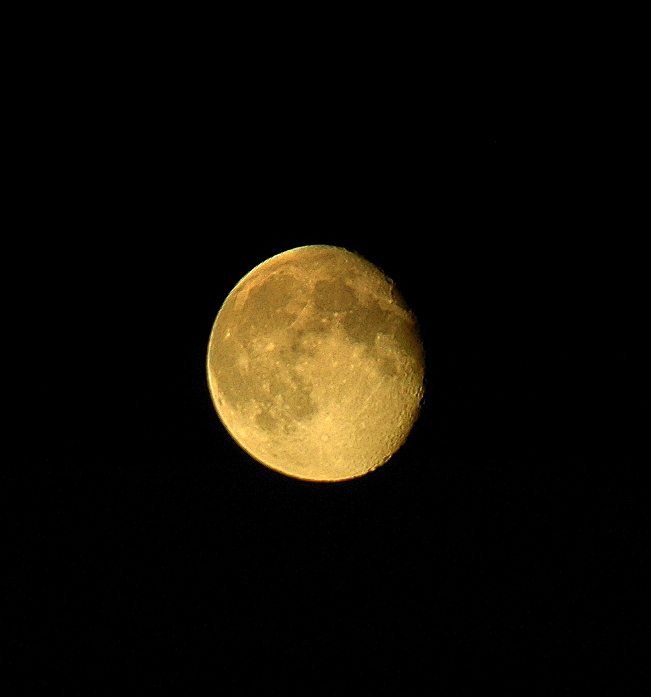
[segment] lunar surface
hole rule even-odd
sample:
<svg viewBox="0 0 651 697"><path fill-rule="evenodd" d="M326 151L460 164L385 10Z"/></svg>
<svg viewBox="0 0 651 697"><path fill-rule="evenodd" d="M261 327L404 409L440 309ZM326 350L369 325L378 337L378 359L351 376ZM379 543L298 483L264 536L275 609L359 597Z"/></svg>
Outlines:
<svg viewBox="0 0 651 697"><path fill-rule="evenodd" d="M295 248L268 259L242 278L226 298L216 318L209 340L207 363L208 384L217 413L234 440L257 461L290 477L314 481L336 481L359 477L385 463L405 441L417 417L423 392L424 355L415 320L391 280L363 257L338 247L318 245Z"/></svg>

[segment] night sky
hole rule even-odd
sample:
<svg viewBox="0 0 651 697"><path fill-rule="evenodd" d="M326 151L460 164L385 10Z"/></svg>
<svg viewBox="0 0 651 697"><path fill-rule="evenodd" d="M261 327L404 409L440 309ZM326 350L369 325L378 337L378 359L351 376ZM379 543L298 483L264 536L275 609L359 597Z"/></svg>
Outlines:
<svg viewBox="0 0 651 697"><path fill-rule="evenodd" d="M569 120L526 91L505 105L494 82L481 75L482 88L427 83L422 73L347 72L348 82L326 79L333 66L282 83L260 63L248 81L166 73L157 81L131 77L129 99L110 100L103 91L69 129L76 137L74 150L52 137L42 214L56 223L27 265L27 277L44 281L33 361L43 382L23 399L35 412L8 480L28 502L8 527L20 550L11 566L11 645L18 665L28 658L30 679L43 688L78 679L95 695L107 684L164 687L177 685L284 694L294 683L305 696L327 686L331 694L424 694L445 679L521 687L512 694L529 694L527 679L551 684L568 671L568 693L596 671L620 670L617 655L638 656L632 589L640 574L642 516L632 502L641 463L631 443L642 422L631 401L638 378L633 358L638 320L628 299L636 295L635 250L614 233L619 208L599 189L608 155L577 115ZM230 290L251 269L274 254L306 244L332 244L360 253L394 280L419 321L428 367L422 413L405 445L380 469L358 480L320 485L288 478L259 465L233 442L214 412L205 377L206 345L214 318Z"/></svg>

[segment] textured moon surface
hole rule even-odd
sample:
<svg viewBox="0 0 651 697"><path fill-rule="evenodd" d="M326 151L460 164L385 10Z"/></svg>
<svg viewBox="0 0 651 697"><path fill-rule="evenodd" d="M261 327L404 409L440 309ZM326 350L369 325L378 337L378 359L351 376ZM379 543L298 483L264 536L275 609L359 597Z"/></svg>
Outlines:
<svg viewBox="0 0 651 697"><path fill-rule="evenodd" d="M339 247L317 245L294 248L266 260L241 279L225 300L215 320L209 340L207 366L209 388L218 416L235 441L257 461L288 476L313 481L336 481L359 477L385 463L405 441L416 419L423 394L424 355L415 320L392 281L365 258Z"/></svg>

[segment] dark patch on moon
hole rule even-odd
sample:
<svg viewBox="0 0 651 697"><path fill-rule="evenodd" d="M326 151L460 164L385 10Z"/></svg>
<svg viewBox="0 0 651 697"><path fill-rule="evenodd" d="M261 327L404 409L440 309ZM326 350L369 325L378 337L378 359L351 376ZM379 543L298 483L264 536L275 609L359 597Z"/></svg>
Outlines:
<svg viewBox="0 0 651 697"><path fill-rule="evenodd" d="M269 431L273 431L277 430L278 426L278 421L274 417L270 415L268 411L262 411L256 418L256 423L264 430Z"/></svg>
<svg viewBox="0 0 651 697"><path fill-rule="evenodd" d="M292 351L297 358L303 356L315 357L319 351L323 341L323 337L327 332L326 328L320 327L318 329L309 331L303 330L296 330L292 332L291 347Z"/></svg>
<svg viewBox="0 0 651 697"><path fill-rule="evenodd" d="M220 392L228 404L237 411L241 411L244 405L253 401L267 408L270 412L267 417L260 415L259 425L267 430L273 427L272 414L279 409L277 399L280 398L284 414L283 418L302 420L308 418L317 412L318 408L311 398L312 385L294 368L300 357L300 353L292 347L278 347L282 358L282 368L280 368L266 356L252 351L247 340L242 341L235 333L230 339L215 343L215 348L210 357L210 369L215 377ZM243 368L237 359L244 355L248 356L248 368ZM303 356L309 348L309 344L304 344L302 348Z"/></svg>
<svg viewBox="0 0 651 697"><path fill-rule="evenodd" d="M367 345L371 351L374 349L375 339L377 332L382 332L391 333L388 322L386 312L379 307L378 302L374 300L368 304L357 307L354 312L347 314L342 317L342 325L347 335L353 342L360 343Z"/></svg>
<svg viewBox="0 0 651 697"><path fill-rule="evenodd" d="M379 372L384 376L389 377L395 377L398 373L398 368L395 359L388 357L382 357L378 359L377 366Z"/></svg>
<svg viewBox="0 0 651 697"><path fill-rule="evenodd" d="M333 318L331 314L320 311L314 311L301 319L300 322L296 323L296 329L302 331L314 332L322 336L330 330L331 323Z"/></svg>
<svg viewBox="0 0 651 697"><path fill-rule="evenodd" d="M357 303L356 294L349 286L345 285L343 279L335 280L322 280L317 282L315 286L314 297L314 303L317 309L328 312L342 312L353 309Z"/></svg>
<svg viewBox="0 0 651 697"><path fill-rule="evenodd" d="M300 284L294 276L287 274L278 274L271 277L262 284L251 288L241 313L247 320L247 328L250 334L254 335L277 328L278 324L277 314L282 311L287 312L288 299L300 297ZM299 313L295 312L294 317Z"/></svg>

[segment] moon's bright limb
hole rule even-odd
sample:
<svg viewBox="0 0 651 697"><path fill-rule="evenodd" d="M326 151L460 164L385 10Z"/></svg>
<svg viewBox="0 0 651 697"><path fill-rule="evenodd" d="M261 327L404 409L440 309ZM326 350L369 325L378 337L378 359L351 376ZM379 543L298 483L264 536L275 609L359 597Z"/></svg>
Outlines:
<svg viewBox="0 0 651 697"><path fill-rule="evenodd" d="M241 279L226 298L213 325L208 348L207 369L210 392L219 417L235 441L260 463L289 476L314 481L337 481L361 476L385 463L404 442L416 418L423 393L424 356L415 321L392 282L379 269L360 256L339 247L316 245L292 249L266 260Z"/></svg>

